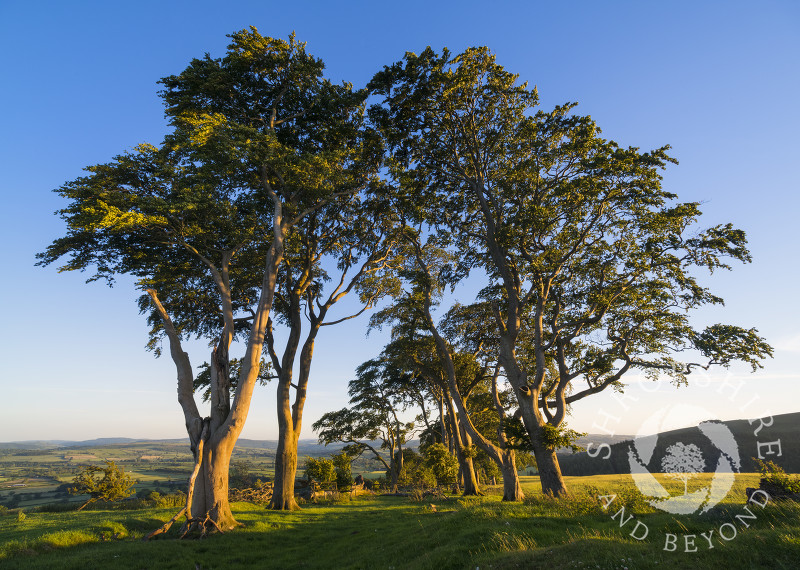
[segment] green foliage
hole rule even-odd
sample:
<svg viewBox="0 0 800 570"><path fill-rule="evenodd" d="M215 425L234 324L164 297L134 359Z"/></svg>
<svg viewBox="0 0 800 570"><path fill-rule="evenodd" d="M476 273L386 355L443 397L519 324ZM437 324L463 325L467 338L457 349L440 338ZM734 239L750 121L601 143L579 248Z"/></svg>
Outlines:
<svg viewBox="0 0 800 570"><path fill-rule="evenodd" d="M91 503L100 500L108 502L114 502L128 497L134 494L132 488L134 484L132 477L120 468L112 461L106 461L104 466L89 465L76 475L73 481L73 485L69 490L70 494L81 495L88 494L90 498L79 510Z"/></svg>
<svg viewBox="0 0 800 570"><path fill-rule="evenodd" d="M579 452L584 450L573 442L586 434L569 429L564 425L555 426L547 424L542 427L543 434L543 438L546 448L552 450L556 450L562 448L570 448L574 452Z"/></svg>
<svg viewBox="0 0 800 570"><path fill-rule="evenodd" d="M791 476L785 473L784 469L779 466L772 461L765 461L754 458L761 474L762 479L769 484L774 485L788 493L800 493L800 479L797 475Z"/></svg>
<svg viewBox="0 0 800 570"><path fill-rule="evenodd" d="M324 458L315 458L310 456L306 458L306 476L309 480L313 480L319 483L328 483L333 482L337 479L336 466L332 460Z"/></svg>
<svg viewBox="0 0 800 570"><path fill-rule="evenodd" d="M335 468L336 475L335 479L339 490L344 490L349 489L352 485L353 480L352 475L352 463L353 457L345 451L332 455L332 461Z"/></svg>
<svg viewBox="0 0 800 570"><path fill-rule="evenodd" d="M436 480L437 485L442 486L448 486L454 484L457 480L459 467L457 457L456 459L447 447L440 443L434 443L427 446L423 451L425 462L432 472Z"/></svg>
<svg viewBox="0 0 800 570"><path fill-rule="evenodd" d="M420 54L411 53L375 75L370 85L381 101L370 108L369 114L387 141L390 179L398 188L397 199L417 235L432 235L458 268L479 269L489 277L480 299L493 309L488 318L470 319L472 323L488 322L486 344L474 343L476 326L460 323L456 327L474 339L468 344L489 347L490 358L499 360L528 419L537 405L551 430L545 432L543 445L548 448L571 447L576 433L560 429L572 403L610 388L621 389L625 375L637 370L657 376L667 375L682 384L693 370L740 361L756 367L773 351L756 330L718 324L700 331L693 327L692 313L723 301L699 283L698 270L730 269L732 262L750 262L745 233L726 223L698 231L699 203L679 203L676 196L662 187L662 171L674 161L667 145L646 152L602 138L600 128L591 117L578 115L572 102L547 111L537 110L539 93L498 64L487 47L474 47L457 54L428 48ZM443 285L453 286L466 271L442 271L444 263L424 259L435 270L417 282L408 297L410 307L426 287L436 303ZM541 426L527 426L531 439Z"/></svg>
<svg viewBox="0 0 800 570"><path fill-rule="evenodd" d="M399 486L404 487L408 487L431 488L436 486L437 482L433 471L426 462L423 457L414 451L407 448L403 450L403 466L398 479Z"/></svg>

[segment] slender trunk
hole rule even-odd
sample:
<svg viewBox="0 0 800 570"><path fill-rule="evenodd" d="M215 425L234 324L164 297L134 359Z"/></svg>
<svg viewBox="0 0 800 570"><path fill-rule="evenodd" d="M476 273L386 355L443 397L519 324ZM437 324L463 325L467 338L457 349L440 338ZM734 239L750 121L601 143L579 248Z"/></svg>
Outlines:
<svg viewBox="0 0 800 570"><path fill-rule="evenodd" d="M451 434L460 468L461 482L464 496L480 494L479 488L475 474L472 458L467 456L465 443L463 437L458 416L455 412L451 399L446 396L446 403L451 426Z"/></svg>
<svg viewBox="0 0 800 570"><path fill-rule="evenodd" d="M503 480L503 501L522 501L524 497L516 467L515 454L514 450L505 450L502 456L502 462L500 466Z"/></svg>
<svg viewBox="0 0 800 570"><path fill-rule="evenodd" d="M463 456L463 463L462 468L463 472L464 496L473 495L483 495L480 491L472 457L464 453ZM460 426L464 450L472 448L472 440L467 432Z"/></svg>
<svg viewBox="0 0 800 570"><path fill-rule="evenodd" d="M403 471L404 465L404 461L402 444L398 442L397 446L397 450L395 453L394 467L394 471L392 475L392 480L393 492L397 492L401 476Z"/></svg>
<svg viewBox="0 0 800 570"><path fill-rule="evenodd" d="M294 488L297 465L297 435L294 429L290 399L291 377L285 378L283 373L279 381L277 402L278 424L279 429L278 442L275 460L275 475L272 498L270 504L270 508L276 510L295 510L300 509L294 498Z"/></svg>
<svg viewBox="0 0 800 570"><path fill-rule="evenodd" d="M276 455L274 485L270 508L276 510L298 510L299 506L294 497L294 489L298 459L297 452L297 439L291 427L291 416L286 427L286 418L279 418L279 424L285 427L280 431Z"/></svg>
<svg viewBox="0 0 800 570"><path fill-rule="evenodd" d="M445 414L444 409L443 400L440 396L437 400L439 412L441 433L441 441L443 445L449 448L450 447L447 435L447 429L445 423Z"/></svg>
<svg viewBox="0 0 800 570"><path fill-rule="evenodd" d="M389 474L391 487L393 492L397 492L399 481L399 471L397 467L397 453L394 445L393 444L390 450L390 459Z"/></svg>

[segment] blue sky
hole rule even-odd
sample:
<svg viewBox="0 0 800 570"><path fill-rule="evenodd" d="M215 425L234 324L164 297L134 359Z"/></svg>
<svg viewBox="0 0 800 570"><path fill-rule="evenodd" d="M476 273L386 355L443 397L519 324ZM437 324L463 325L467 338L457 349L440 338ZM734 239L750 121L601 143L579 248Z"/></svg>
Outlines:
<svg viewBox="0 0 800 570"><path fill-rule="evenodd" d="M666 403L699 402L708 414L726 419L800 410L800 342L796 219L800 211L797 175L800 69L800 4L793 2L497 2L489 9L485 2L254 2L29 2L0 1L0 50L3 76L0 92L0 240L5 271L0 287L3 304L0 441L31 439L83 439L101 436L184 437L172 362L145 352L146 326L137 312L132 283L123 279L112 290L99 283L84 284L85 276L34 267L34 255L65 231L54 211L65 205L51 190L80 175L83 166L103 162L143 141L157 144L166 131L156 80L181 71L193 57L223 55L228 33L253 25L264 35L287 37L292 31L326 62L329 77L362 86L376 71L410 51L488 45L502 64L539 88L543 109L568 101L579 101L578 111L593 116L609 139L646 149L669 143L681 164L666 171L665 186L683 199L703 202L703 226L730 221L747 231L755 262L705 280L728 304L697 314L698 323L726 322L756 328L776 347L775 358L753 376L745 368L709 374L691 388L660 387L650 395L635 378L629 394L639 400L624 407L609 394L588 399L576 406L569 423L578 430L597 432L596 424L620 433L635 433L644 418ZM381 351L382 336L365 337L366 317L326 330L317 345L303 437L313 437L309 426L320 414L346 404L344 389L356 365ZM275 438L274 387L257 391L243 437ZM204 343L190 344L193 364L207 359Z"/></svg>

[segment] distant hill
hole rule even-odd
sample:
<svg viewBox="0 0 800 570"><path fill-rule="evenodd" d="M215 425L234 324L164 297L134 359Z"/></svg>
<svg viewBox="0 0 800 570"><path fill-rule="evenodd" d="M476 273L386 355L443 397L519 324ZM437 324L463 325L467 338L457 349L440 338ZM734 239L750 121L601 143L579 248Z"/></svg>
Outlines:
<svg viewBox="0 0 800 570"><path fill-rule="evenodd" d="M60 440L37 440L6 442L0 442L0 449L25 450L57 450L61 451L78 448L99 448L123 446L132 448L139 447L156 448L160 446L187 446L188 451L189 438L169 439L102 438L89 440L80 441ZM317 439L300 439L298 446L298 452L300 456L307 455L325 455L339 451L345 444L332 444L325 446L318 444ZM255 449L269 451L277 450L277 440L255 440L242 438L237 441L237 449Z"/></svg>
<svg viewBox="0 0 800 570"><path fill-rule="evenodd" d="M751 425L748 420L734 420L723 422L730 430L737 444L741 461L740 472L754 472L758 470L753 458L758 456L758 442L764 443L780 440L782 453L780 457L765 455L765 459L771 459L789 473L800 473L800 412L774 416L772 425L761 430L758 436L753 435L755 430L759 425L758 421ZM588 442L595 442L594 451L601 443L610 443L611 453L609 459L601 459L609 453L604 449L597 457L590 457L586 451L575 454L559 453L559 461L563 475L589 475L630 473L628 454L632 447L633 436L626 436L627 441L612 442L604 441L598 436L587 436L581 444L584 448ZM657 441L651 464L646 465L651 472L662 472L659 462L664 456L666 448L680 442L686 445L693 444L700 448L706 461L706 472L713 472L720 456L720 451L714 447L705 435L695 426L661 433L657 435Z"/></svg>
<svg viewBox="0 0 800 570"><path fill-rule="evenodd" d="M68 448L91 447L101 447L115 445L125 445L141 443L153 444L154 443L175 443L186 442L188 445L188 438L184 439L171 439L157 440L126 438L97 438L95 439L82 441L62 440L36 440L5 442L0 442L0 449L49 449Z"/></svg>

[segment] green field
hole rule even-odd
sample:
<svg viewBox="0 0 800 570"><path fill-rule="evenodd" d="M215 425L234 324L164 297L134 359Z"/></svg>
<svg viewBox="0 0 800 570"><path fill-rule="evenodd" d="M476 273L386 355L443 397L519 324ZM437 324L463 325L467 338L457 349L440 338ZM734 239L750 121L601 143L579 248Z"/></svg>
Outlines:
<svg viewBox="0 0 800 570"><path fill-rule="evenodd" d="M184 488L194 465L187 441L150 441L50 449L0 449L0 505L25 508L63 502L82 503L86 498L68 495L64 488L85 465L102 463L107 460L114 461L135 480L135 492L157 490L163 494ZM234 450L232 461L246 464L249 473L254 477L271 478L274 472L274 449L260 446L264 443L245 440ZM299 466L302 472L306 455L328 455L332 451L322 445L302 445ZM353 473L371 473L379 464L365 455L353 463Z"/></svg>
<svg viewBox="0 0 800 570"><path fill-rule="evenodd" d="M800 507L795 503L770 503L764 508L750 504L755 519L735 519L744 512L746 486L757 486L758 474L740 474L731 492L722 503L706 515L674 516L659 512L644 503L628 476L612 475L567 478L573 498L555 501L539 494L536 477L524 477L523 485L528 496L523 504L501 503L497 487L488 489L485 497L466 499L456 497L419 503L404 497L372 496L330 504L306 504L300 512L271 512L249 503L234 503L235 516L245 526L235 531L201 540L176 540L173 536L145 543L138 539L171 517L176 509L106 510L55 513L29 512L22 518L13 511L0 516L0 568L385 568L615 568L797 568L800 557ZM640 541L629 536L636 520L649 527L648 537ZM721 527L729 523L736 528L737 536L728 541L717 538ZM602 510L596 494L619 495L607 511ZM674 552L664 551L667 532L675 535L678 546ZM636 517L620 528L620 517L611 519L623 504L625 519L633 512ZM672 491L682 490L682 482L665 480ZM696 537L688 540L698 551L685 553L686 535ZM712 530L712 550L701 535Z"/></svg>

